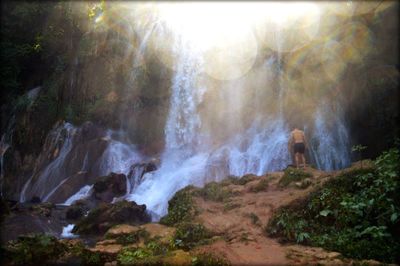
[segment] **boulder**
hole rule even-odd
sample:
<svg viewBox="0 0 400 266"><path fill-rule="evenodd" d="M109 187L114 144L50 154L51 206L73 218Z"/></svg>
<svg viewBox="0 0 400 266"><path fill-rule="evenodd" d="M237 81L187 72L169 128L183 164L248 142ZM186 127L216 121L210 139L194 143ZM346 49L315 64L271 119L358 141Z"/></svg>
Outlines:
<svg viewBox="0 0 400 266"><path fill-rule="evenodd" d="M124 224L138 225L143 224L148 222L152 219L146 212L146 205L139 205L134 202L121 201L114 204L106 203L102 203L97 207L89 212L89 214L78 222L72 231L73 233L82 234L103 234L110 228L115 225L126 223Z"/></svg>
<svg viewBox="0 0 400 266"><path fill-rule="evenodd" d="M137 163L132 165L128 174L128 177L131 183L131 189L134 189L137 185L141 183L143 177L146 173L151 172L157 170L160 161L154 158L149 161L144 163Z"/></svg>
<svg viewBox="0 0 400 266"><path fill-rule="evenodd" d="M88 212L93 206L90 201L84 200L78 200L72 205L67 208L66 211L65 215L66 219L71 220L76 220L82 218L86 212Z"/></svg>
<svg viewBox="0 0 400 266"><path fill-rule="evenodd" d="M93 187L94 193L94 198L101 201L106 202L112 202L113 198L125 195L127 191L126 184L126 176L123 174L110 173L109 175L98 178Z"/></svg>
<svg viewBox="0 0 400 266"><path fill-rule="evenodd" d="M146 239L142 239L141 232L146 232L146 234L142 234L148 239L158 238L158 242L168 245L173 237L176 231L175 227L170 227L156 223L149 223L142 225L138 226L134 226L126 224L117 225L108 230L106 234L105 234L107 238L112 239L118 239L125 236L131 235L137 235L138 242L138 246L143 246Z"/></svg>

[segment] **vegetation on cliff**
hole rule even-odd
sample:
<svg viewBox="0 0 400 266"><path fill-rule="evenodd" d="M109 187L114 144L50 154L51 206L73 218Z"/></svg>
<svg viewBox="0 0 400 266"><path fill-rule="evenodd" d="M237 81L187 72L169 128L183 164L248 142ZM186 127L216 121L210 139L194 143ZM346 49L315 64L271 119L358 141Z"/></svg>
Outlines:
<svg viewBox="0 0 400 266"><path fill-rule="evenodd" d="M269 222L266 229L269 235L279 237L283 240L323 247L327 249L341 252L344 256L359 259L375 259L385 262L399 262L400 238L399 228L400 224L400 192L399 167L400 155L398 149L391 149L380 156L376 159L374 167L364 168L346 171L329 181L316 191L310 194L305 200L280 208Z"/></svg>

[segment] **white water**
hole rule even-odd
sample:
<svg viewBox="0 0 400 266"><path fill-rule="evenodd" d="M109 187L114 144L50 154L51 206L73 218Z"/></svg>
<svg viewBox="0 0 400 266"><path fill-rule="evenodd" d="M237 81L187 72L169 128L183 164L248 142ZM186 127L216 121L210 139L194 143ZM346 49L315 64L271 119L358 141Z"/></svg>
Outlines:
<svg viewBox="0 0 400 266"><path fill-rule="evenodd" d="M64 181L65 175L62 171L63 170L62 165L65 161L66 157L72 148L72 140L73 136L76 131L75 127L68 123L64 123L62 126L58 127L51 132L52 136L50 138L50 147L58 147L59 143L63 143L62 144L61 148L59 148L57 157L41 171L36 180L32 180L35 178L35 172L31 177L26 183L23 188L20 197L21 202L26 202L26 194L28 187L30 193L41 198L46 198L47 193L53 194L54 188Z"/></svg>
<svg viewBox="0 0 400 266"><path fill-rule="evenodd" d="M63 227L63 229L61 235L62 238L76 238L80 236L78 235L76 235L72 233L73 227L74 229L74 224L68 224L67 226Z"/></svg>
<svg viewBox="0 0 400 266"><path fill-rule="evenodd" d="M86 185L83 187L76 193L66 200L64 204L62 205L67 205L69 206L74 203L74 202L79 200L88 198L91 195L92 191L93 185Z"/></svg>
<svg viewBox="0 0 400 266"><path fill-rule="evenodd" d="M199 107L203 102L204 94L209 90L202 79L203 69L203 55L182 39L177 38L172 52L176 55L175 69L171 87L170 106L165 127L165 149L161 156L161 165L156 171L145 174L140 182L135 174L127 180L127 199L146 205L153 215L154 221L166 214L169 200L175 192L189 185L203 186L207 182L222 179L229 175L241 176L250 173L260 175L270 171L282 170L291 162L287 144L290 132L283 112L283 99L285 91L282 84L281 54L266 59L266 66L276 65L278 88L265 88L279 90L277 98L279 109L277 113L261 113L246 130L229 132L228 136L212 147L214 130L203 128L208 117L203 117ZM315 124L311 133L312 155L319 169L337 169L345 166L350 162L348 133L340 112L332 114L330 110L321 107L315 113ZM106 137L110 142L100 160L99 168L102 175L114 172L127 174L133 164L144 161L145 157L137 153L136 148L123 137L124 132L109 131ZM37 187L45 186L51 175L57 174L57 167L64 158L61 154L70 152L67 140L56 159L50 163L40 177ZM242 90L238 90L233 86L232 91L228 93L228 97L238 108L238 113L243 113L242 102L245 97ZM70 205L75 198L86 197L90 190L87 185L67 200ZM252 98L250 104L258 110L262 110L263 99ZM229 117L230 125L243 122L241 118ZM140 46L140 53L144 52L148 34ZM90 168L86 155L81 169ZM25 200L24 194L31 181L29 179L21 195L21 200ZM51 185L52 189L66 180ZM265 76L270 74L267 66ZM32 189L37 188L32 184Z"/></svg>
<svg viewBox="0 0 400 266"><path fill-rule="evenodd" d="M333 116L327 104L324 104L319 107L315 115L315 127L311 142L312 151L317 168L327 170L341 169L349 165L350 160L349 141L348 131L343 120L342 112L339 106L335 107L338 109Z"/></svg>

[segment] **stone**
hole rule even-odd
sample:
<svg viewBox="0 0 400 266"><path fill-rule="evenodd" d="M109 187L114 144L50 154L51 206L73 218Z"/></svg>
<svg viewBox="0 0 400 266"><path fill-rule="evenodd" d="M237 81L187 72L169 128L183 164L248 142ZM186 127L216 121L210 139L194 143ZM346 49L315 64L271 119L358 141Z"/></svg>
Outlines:
<svg viewBox="0 0 400 266"><path fill-rule="evenodd" d="M109 175L98 178L93 187L95 199L105 202L111 202L116 197L123 196L126 192L127 188L126 187L126 176L123 174L110 173Z"/></svg>
<svg viewBox="0 0 400 266"><path fill-rule="evenodd" d="M72 232L79 234L102 234L106 232L111 227L119 224L123 224L138 225L143 224L150 221L151 217L146 213L146 205L139 205L134 202L121 201L114 204L106 203L102 203L97 207L89 212L87 216L78 221Z"/></svg>

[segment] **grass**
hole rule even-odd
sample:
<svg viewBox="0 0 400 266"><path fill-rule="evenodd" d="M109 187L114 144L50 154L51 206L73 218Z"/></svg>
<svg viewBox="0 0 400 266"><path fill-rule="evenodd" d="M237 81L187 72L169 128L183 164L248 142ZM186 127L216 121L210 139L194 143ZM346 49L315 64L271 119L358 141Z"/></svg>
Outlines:
<svg viewBox="0 0 400 266"><path fill-rule="evenodd" d="M284 175L283 176L280 180L279 182L279 186L284 187L286 187L293 182L297 182L313 176L311 174L303 171L303 170L290 167L284 171Z"/></svg>
<svg viewBox="0 0 400 266"><path fill-rule="evenodd" d="M185 250L189 250L196 246L197 246L209 243L211 238L214 235L210 231L201 224L195 223L182 223L178 226L173 239L173 243L176 248L181 248Z"/></svg>
<svg viewBox="0 0 400 266"><path fill-rule="evenodd" d="M196 191L196 195L197 195L203 198L203 199L218 202L223 202L228 200L233 194L231 191L226 188L223 184L215 182L212 182L207 184L206 183L205 187Z"/></svg>
<svg viewBox="0 0 400 266"><path fill-rule="evenodd" d="M261 179L257 184L251 187L250 188L250 192L257 193L263 191L264 191L268 188L269 184L269 181L266 179Z"/></svg>

